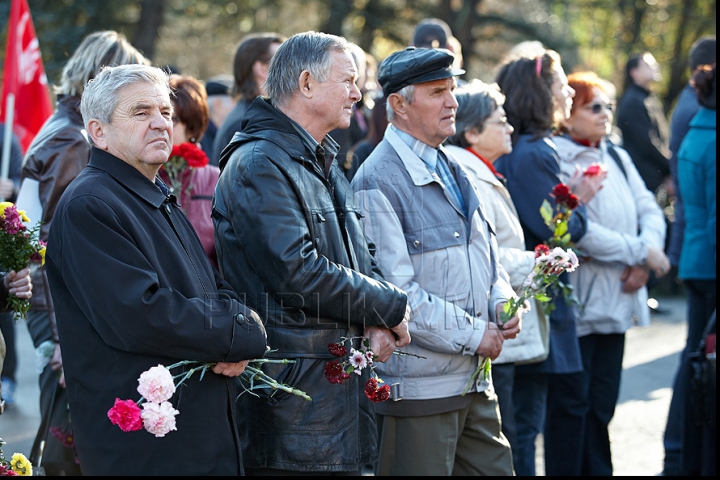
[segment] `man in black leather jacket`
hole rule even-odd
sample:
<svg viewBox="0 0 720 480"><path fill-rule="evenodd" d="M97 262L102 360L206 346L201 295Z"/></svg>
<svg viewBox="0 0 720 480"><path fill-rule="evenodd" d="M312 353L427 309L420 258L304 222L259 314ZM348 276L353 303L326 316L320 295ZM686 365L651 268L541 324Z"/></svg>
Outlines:
<svg viewBox="0 0 720 480"><path fill-rule="evenodd" d="M247 474L360 474L362 467L376 460L377 434L373 406L363 393L368 368L341 385L332 385L324 375L325 363L334 359L327 346L347 338L366 336L380 361L389 360L395 348L409 344L407 294L383 279L372 254L374 247L365 237L353 192L335 158L339 145L327 134L335 128L348 128L353 104L361 98L356 84L357 70L344 38L308 31L289 38L276 52L265 86L270 98L257 97L247 111L243 130L236 135L220 160L221 176L215 193L213 215L221 274L263 318L268 335L268 345L278 356L297 360L291 365L270 364L267 373L310 394L313 402L285 393L263 396L241 395L238 419L243 436L243 456Z"/></svg>

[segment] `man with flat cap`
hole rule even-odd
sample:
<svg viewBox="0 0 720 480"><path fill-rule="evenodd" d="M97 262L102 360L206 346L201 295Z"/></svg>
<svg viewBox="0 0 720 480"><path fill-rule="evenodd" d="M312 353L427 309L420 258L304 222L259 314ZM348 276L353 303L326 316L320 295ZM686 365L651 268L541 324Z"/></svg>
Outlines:
<svg viewBox="0 0 720 480"><path fill-rule="evenodd" d="M457 103L453 93L460 70L452 67L453 55L449 50L409 47L391 55L379 65L378 78L387 99L388 125L383 139L361 167L351 183L362 212L366 236L376 244L376 260L386 279L407 292L411 308L410 329L413 341L405 350L413 355L396 356L376 368L381 378L391 386L391 401L376 405L380 438L380 454L376 475L514 475L509 444L501 432L498 404L491 381L469 382L473 373L486 356L493 360L499 355L505 338L513 338L520 332L520 319L516 317L499 326L500 313L505 302L515 295L498 260L497 243L475 188L458 162L441 145L454 132Z"/></svg>

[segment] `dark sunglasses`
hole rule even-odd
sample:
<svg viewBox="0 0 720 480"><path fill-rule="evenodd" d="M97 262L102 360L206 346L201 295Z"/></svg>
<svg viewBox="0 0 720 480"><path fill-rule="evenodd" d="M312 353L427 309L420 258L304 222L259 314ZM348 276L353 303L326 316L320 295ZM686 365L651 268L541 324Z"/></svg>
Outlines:
<svg viewBox="0 0 720 480"><path fill-rule="evenodd" d="M592 111L593 114L599 114L602 112L603 108L607 109L608 112L613 112L614 108L614 104L612 103L603 104L601 103L596 103L594 104L585 106L584 108Z"/></svg>

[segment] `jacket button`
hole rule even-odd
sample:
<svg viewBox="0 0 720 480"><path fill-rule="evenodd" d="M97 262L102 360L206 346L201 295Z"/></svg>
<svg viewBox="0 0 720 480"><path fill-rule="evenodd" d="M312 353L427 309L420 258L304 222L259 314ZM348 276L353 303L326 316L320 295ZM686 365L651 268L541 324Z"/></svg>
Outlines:
<svg viewBox="0 0 720 480"><path fill-rule="evenodd" d="M457 232L454 232L454 234L455 238L459 238L460 236L461 235Z"/></svg>
<svg viewBox="0 0 720 480"><path fill-rule="evenodd" d="M420 245L420 241L416 240L415 239L414 244L415 246L419 246Z"/></svg>
<svg viewBox="0 0 720 480"><path fill-rule="evenodd" d="M246 320L244 315L242 313L238 313L235 317L235 321L240 325L244 324Z"/></svg>

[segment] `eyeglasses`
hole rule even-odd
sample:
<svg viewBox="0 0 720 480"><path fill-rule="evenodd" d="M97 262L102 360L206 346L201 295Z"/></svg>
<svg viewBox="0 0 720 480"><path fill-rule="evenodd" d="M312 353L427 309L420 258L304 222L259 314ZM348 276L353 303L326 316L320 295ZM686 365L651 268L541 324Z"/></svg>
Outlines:
<svg viewBox="0 0 720 480"><path fill-rule="evenodd" d="M508 121L507 117L504 117L499 120L495 121L489 121L483 122L484 125L493 124L498 124L504 127L508 125Z"/></svg>
<svg viewBox="0 0 720 480"><path fill-rule="evenodd" d="M587 110L591 110L593 114L599 114L602 112L603 108L607 109L608 112L613 112L615 105L612 103L602 104L604 103L594 103L596 104L588 105L584 106L583 108Z"/></svg>

